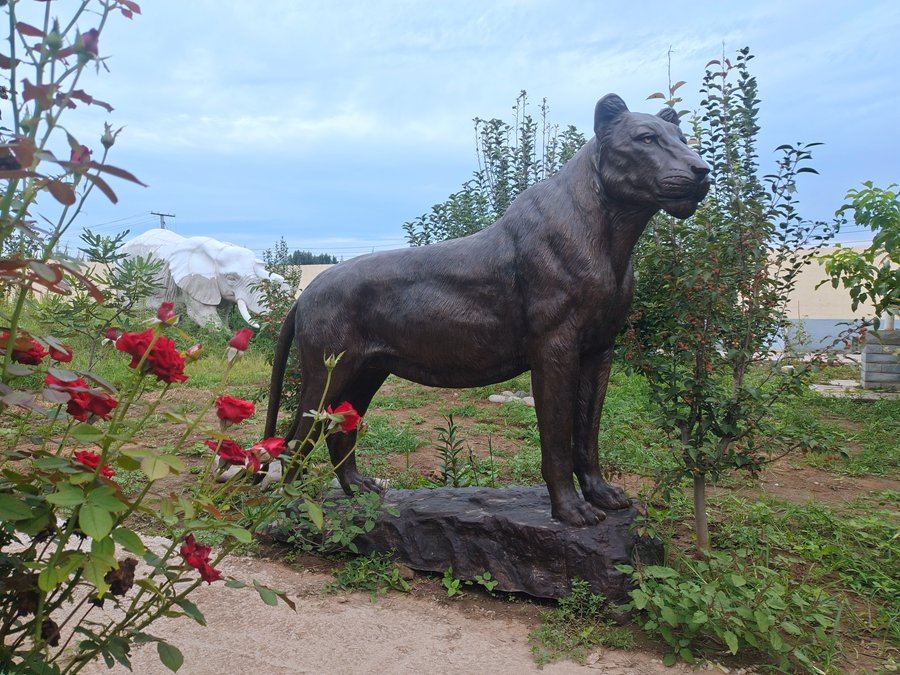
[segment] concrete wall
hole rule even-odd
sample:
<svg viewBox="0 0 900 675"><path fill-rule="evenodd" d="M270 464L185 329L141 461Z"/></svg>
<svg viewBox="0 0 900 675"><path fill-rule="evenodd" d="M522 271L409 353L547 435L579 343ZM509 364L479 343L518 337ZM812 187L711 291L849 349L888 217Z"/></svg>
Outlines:
<svg viewBox="0 0 900 675"><path fill-rule="evenodd" d="M874 309L871 303L862 303L854 313L851 307L851 300L847 291L840 284L837 289L832 287L830 280L820 288L816 289L817 284L829 278L825 271L825 267L816 260L805 267L798 277L796 287L788 306L789 318L797 320L848 320L865 316L873 317ZM826 255L836 249L824 248L821 255ZM862 251L865 247L851 247L857 251Z"/></svg>
<svg viewBox="0 0 900 675"><path fill-rule="evenodd" d="M313 279L321 273L334 265L327 264L316 264L314 265L300 265L301 277L297 290L296 288L297 295L305 289Z"/></svg>

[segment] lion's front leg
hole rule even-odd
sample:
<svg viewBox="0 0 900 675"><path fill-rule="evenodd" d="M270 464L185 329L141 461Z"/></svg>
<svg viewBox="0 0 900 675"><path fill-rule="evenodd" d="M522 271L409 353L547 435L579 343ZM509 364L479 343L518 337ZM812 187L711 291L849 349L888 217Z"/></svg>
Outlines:
<svg viewBox="0 0 900 675"><path fill-rule="evenodd" d="M629 507L631 502L620 488L611 485L603 478L599 464L598 447L599 424L611 368L613 352L611 348L597 355L585 357L582 361L578 381L578 390L574 414L573 445L574 469L585 499L596 507L603 509L619 509Z"/></svg>
<svg viewBox="0 0 900 675"><path fill-rule="evenodd" d="M574 487L573 474L574 468L572 448L573 413L575 408L575 391L571 383L577 379L577 361L575 350L559 344L548 344L538 358L532 360L532 384L541 443L542 461L542 473L550 495L552 516L568 525L577 526L595 525L604 518L605 514L580 498Z"/></svg>

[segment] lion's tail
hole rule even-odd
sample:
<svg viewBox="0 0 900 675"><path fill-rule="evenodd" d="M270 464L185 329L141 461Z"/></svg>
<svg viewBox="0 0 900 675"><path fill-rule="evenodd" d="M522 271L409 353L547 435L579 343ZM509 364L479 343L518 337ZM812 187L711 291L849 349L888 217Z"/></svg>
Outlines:
<svg viewBox="0 0 900 675"><path fill-rule="evenodd" d="M296 302L289 311L284 320L280 331L274 356L270 383L267 416L263 438L274 437L283 389L284 378L288 359L295 334L295 320L297 308Z"/></svg>

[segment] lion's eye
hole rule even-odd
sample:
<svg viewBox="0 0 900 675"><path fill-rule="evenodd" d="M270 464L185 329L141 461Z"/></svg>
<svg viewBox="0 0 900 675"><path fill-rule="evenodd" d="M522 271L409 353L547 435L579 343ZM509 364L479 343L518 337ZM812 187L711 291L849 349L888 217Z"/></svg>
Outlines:
<svg viewBox="0 0 900 675"><path fill-rule="evenodd" d="M641 136L640 141L645 144L651 144L655 142L656 138L657 137L651 134Z"/></svg>

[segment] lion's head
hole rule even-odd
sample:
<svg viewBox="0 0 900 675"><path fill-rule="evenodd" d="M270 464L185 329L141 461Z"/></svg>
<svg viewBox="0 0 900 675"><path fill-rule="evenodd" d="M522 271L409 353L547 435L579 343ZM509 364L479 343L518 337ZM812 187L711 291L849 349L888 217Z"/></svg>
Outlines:
<svg viewBox="0 0 900 675"><path fill-rule="evenodd" d="M595 110L594 128L597 145L596 165L601 192L612 200L629 204L655 206L678 218L686 218L693 214L709 188L709 167L688 145L679 127L678 115L673 109L666 107L657 115L630 112L622 99L614 94L608 94L598 101Z"/></svg>

